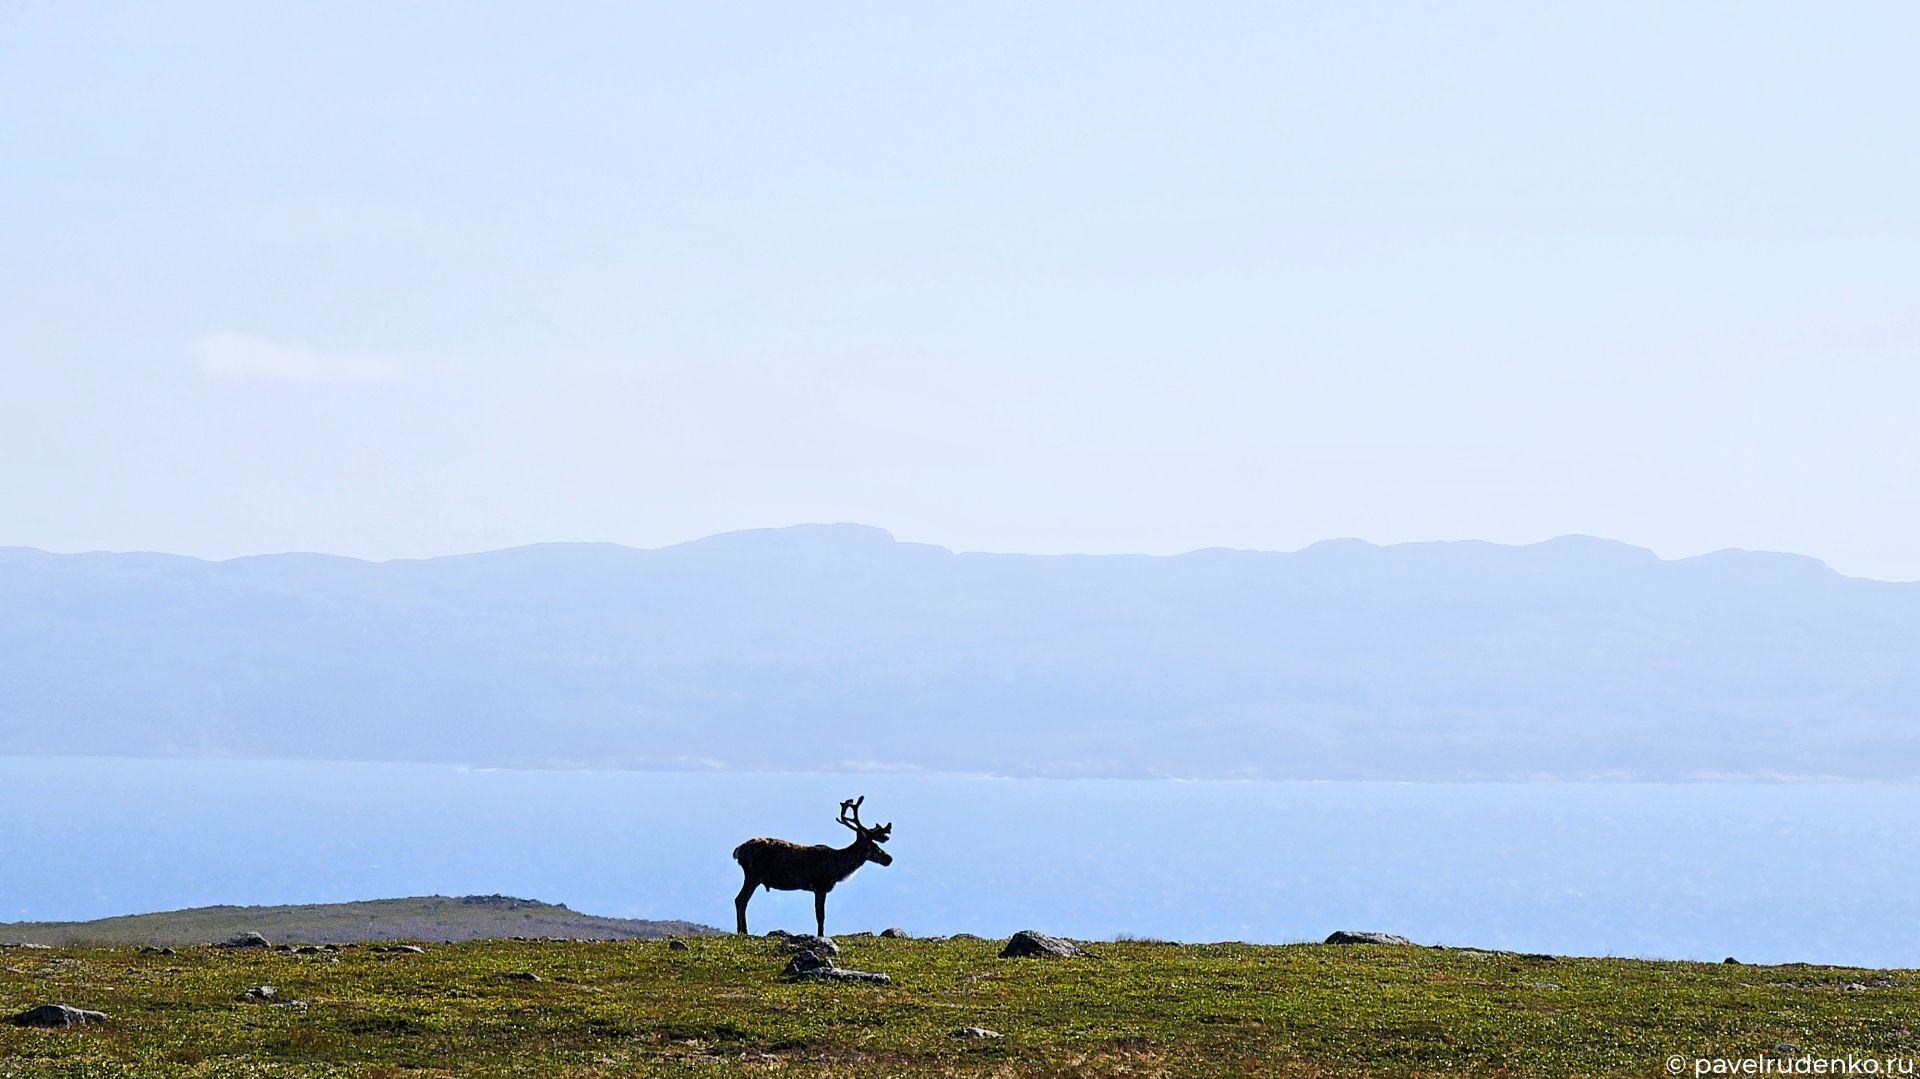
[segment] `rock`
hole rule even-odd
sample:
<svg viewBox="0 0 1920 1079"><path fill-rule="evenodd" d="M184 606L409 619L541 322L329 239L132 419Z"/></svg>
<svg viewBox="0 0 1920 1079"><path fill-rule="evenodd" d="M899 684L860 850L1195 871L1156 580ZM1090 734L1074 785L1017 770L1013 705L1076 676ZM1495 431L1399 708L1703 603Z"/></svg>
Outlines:
<svg viewBox="0 0 1920 1079"><path fill-rule="evenodd" d="M690 951L690 947L685 941L677 939L671 939L668 943L669 949L675 951Z"/></svg>
<svg viewBox="0 0 1920 1079"><path fill-rule="evenodd" d="M250 931L236 935L221 943L220 947L239 949L265 949L271 947L270 941L259 933Z"/></svg>
<svg viewBox="0 0 1920 1079"><path fill-rule="evenodd" d="M375 946L369 950L377 953L398 954L424 954L425 949L417 945L403 944L395 944L393 945Z"/></svg>
<svg viewBox="0 0 1920 1079"><path fill-rule="evenodd" d="M1856 982L1847 983L1842 986L1842 990L1848 992L1861 992L1869 990L1869 986L1865 984Z"/></svg>
<svg viewBox="0 0 1920 1079"><path fill-rule="evenodd" d="M769 931L764 935L770 938L784 938L793 935L783 929L774 929Z"/></svg>
<svg viewBox="0 0 1920 1079"><path fill-rule="evenodd" d="M1740 962L1737 958L1729 956L1722 960L1724 965L1740 965Z"/></svg>
<svg viewBox="0 0 1920 1079"><path fill-rule="evenodd" d="M539 982L543 980L539 975L528 971L510 971L500 974L501 979L528 982Z"/></svg>
<svg viewBox="0 0 1920 1079"><path fill-rule="evenodd" d="M62 1003L50 1003L37 1006L12 1016L10 1020L15 1026L49 1028L65 1028L106 1022L108 1017L102 1012L78 1008Z"/></svg>
<svg viewBox="0 0 1920 1079"><path fill-rule="evenodd" d="M167 947L142 946L138 948L138 954L165 955L170 956L176 954L175 949Z"/></svg>
<svg viewBox="0 0 1920 1079"><path fill-rule="evenodd" d="M968 1026L950 1032L949 1037L983 1039L1001 1039L1005 1035L977 1026Z"/></svg>
<svg viewBox="0 0 1920 1079"><path fill-rule="evenodd" d="M833 969L834 963L810 950L801 950L792 956L783 971L783 977L801 977L811 975L823 970Z"/></svg>
<svg viewBox="0 0 1920 1079"><path fill-rule="evenodd" d="M827 971L817 973L812 977L834 980L867 982L877 984L891 984L890 976L884 973L869 972L842 968L834 968Z"/></svg>
<svg viewBox="0 0 1920 1079"><path fill-rule="evenodd" d="M810 951L823 956L838 956L839 948L832 938L809 935L790 935L785 938L785 946L796 951Z"/></svg>
<svg viewBox="0 0 1920 1079"><path fill-rule="evenodd" d="M883 938L896 939L911 939L910 934L904 930L896 927L890 927L880 931L879 936ZM976 1028L966 1028L969 1029L978 1029Z"/></svg>
<svg viewBox="0 0 1920 1079"><path fill-rule="evenodd" d="M277 995L276 987L269 985L261 985L247 989L243 995L246 999L261 1000L273 1000Z"/></svg>
<svg viewBox="0 0 1920 1079"><path fill-rule="evenodd" d="M42 944L19 942L0 942L0 949L41 950L49 950L51 946Z"/></svg>
<svg viewBox="0 0 1920 1079"><path fill-rule="evenodd" d="M890 976L885 974L838 968L827 958L808 950L801 950L792 957L781 975L790 979L859 981L886 984L891 982Z"/></svg>
<svg viewBox="0 0 1920 1079"><path fill-rule="evenodd" d="M1414 943L1406 937L1385 933L1365 931L1343 931L1333 932L1323 943L1340 945L1361 944L1410 946Z"/></svg>
<svg viewBox="0 0 1920 1079"><path fill-rule="evenodd" d="M985 939L977 935L964 932L954 934L943 939L959 941L976 941Z"/></svg>
<svg viewBox="0 0 1920 1079"><path fill-rule="evenodd" d="M999 954L999 958L1036 957L1078 957L1085 954L1071 942L1032 930L1021 930L1012 936Z"/></svg>

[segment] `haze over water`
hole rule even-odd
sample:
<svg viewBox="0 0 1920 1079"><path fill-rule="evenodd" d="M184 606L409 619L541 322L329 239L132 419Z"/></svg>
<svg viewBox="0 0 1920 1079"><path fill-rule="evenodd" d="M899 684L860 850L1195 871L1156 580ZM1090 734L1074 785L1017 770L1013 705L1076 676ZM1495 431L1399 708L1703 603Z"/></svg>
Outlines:
<svg viewBox="0 0 1920 1079"><path fill-rule="evenodd" d="M728 923L739 876L727 853L750 834L842 843L832 820L837 800L865 793L870 818L895 822L894 867L865 867L829 900L830 932L901 926L917 934L1003 934L1027 926L1094 940L1124 933L1188 940L1302 941L1342 928L1393 931L1427 943L1578 954L1920 967L1920 833L1920 787L1870 784L1437 784L1010 780L947 775L489 771L450 766L292 762L0 758L0 816L18 823L0 839L0 920L77 919L198 905L316 902L422 894L508 893L560 902L591 913ZM755 932L809 922L808 897L777 893L757 896L750 911Z"/></svg>

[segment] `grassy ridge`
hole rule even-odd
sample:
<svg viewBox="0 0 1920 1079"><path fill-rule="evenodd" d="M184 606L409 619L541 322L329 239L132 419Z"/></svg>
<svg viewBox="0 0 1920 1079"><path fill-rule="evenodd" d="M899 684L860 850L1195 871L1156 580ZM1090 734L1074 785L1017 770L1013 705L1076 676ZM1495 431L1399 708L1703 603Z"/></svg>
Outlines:
<svg viewBox="0 0 1920 1079"><path fill-rule="evenodd" d="M792 984L777 979L786 954L776 941L722 937L695 939L684 952L659 941L534 943L496 940L429 946L425 954L386 954L351 945L336 957L197 948L166 956L127 949L0 950L0 1008L8 1014L51 999L108 1012L108 1026L62 1032L0 1027L0 1076L575 1076L796 1074L1141 1075L1657 1075L1670 1054L1750 1056L1787 1042L1807 1051L1883 1055L1920 1054L1920 972L1877 972L1806 966L1762 967L1604 959L1551 959L1418 947L1101 944L1089 960L998 960L995 940L896 940L843 936L841 965L890 973L892 985ZM265 983L304 1008L243 1000L246 988ZM963 1040L948 1034L973 1024L1004 1033L1003 1040ZM502 977L516 970L540 975L538 983Z"/></svg>
<svg viewBox="0 0 1920 1079"><path fill-rule="evenodd" d="M618 939L700 935L717 931L691 922L615 918L583 914L555 904L503 896L432 896L342 903L269 906L219 906L115 917L83 922L34 922L0 923L0 942L76 945L138 944L168 946L214 943L248 931L258 932L276 942L329 943L392 939L465 940L512 936Z"/></svg>

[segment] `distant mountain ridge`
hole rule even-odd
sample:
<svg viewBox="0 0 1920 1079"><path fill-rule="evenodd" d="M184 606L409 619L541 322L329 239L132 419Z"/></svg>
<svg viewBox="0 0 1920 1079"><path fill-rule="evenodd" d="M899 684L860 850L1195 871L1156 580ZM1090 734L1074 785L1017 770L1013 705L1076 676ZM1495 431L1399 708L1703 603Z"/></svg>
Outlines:
<svg viewBox="0 0 1920 1079"><path fill-rule="evenodd" d="M644 939L715 934L720 930L686 921L614 918L578 913L560 904L497 895L456 897L436 896L334 903L269 906L216 906L104 918L89 921L0 923L0 942L54 945L117 945L180 946L221 942L248 932L260 933L272 943L332 944L384 940L464 940L513 937L583 939Z"/></svg>
<svg viewBox="0 0 1920 1079"><path fill-rule="evenodd" d="M1845 578L1811 558L1731 551L1671 562L1629 545L1576 536L1520 547L1471 542L1377 546L1345 539L1286 553L1209 549L1172 557L958 554L853 524L736 532L651 551L604 544L553 544L434 559L373 563L312 554L211 561L156 554L60 554L0 548L0 752L32 755L235 756L462 762L516 766L953 770L1025 775L1435 779L1793 777L1908 779L1920 772L1920 585Z"/></svg>

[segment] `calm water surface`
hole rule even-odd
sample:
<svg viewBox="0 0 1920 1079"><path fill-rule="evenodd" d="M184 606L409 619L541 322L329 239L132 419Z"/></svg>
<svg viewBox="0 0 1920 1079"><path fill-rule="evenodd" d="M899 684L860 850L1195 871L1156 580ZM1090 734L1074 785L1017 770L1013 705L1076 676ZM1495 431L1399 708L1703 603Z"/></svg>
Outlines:
<svg viewBox="0 0 1920 1079"><path fill-rule="evenodd" d="M1391 930L1427 942L1564 953L1920 966L1920 787L1871 785L1427 784L1011 780L949 776L491 771L444 766L252 761L0 760L0 919L74 919L207 904L308 902L423 894L507 893L556 901L596 914L686 918L726 927L740 876L728 853L741 838L762 833L839 844L846 833L832 823L838 799L867 794L867 818L895 822L894 866L865 868L829 900L829 931L898 925L914 932L1003 934L1024 926L1095 939L1126 933L1186 940L1302 941L1342 928ZM779 892L754 899L755 930L810 925L810 896Z"/></svg>

